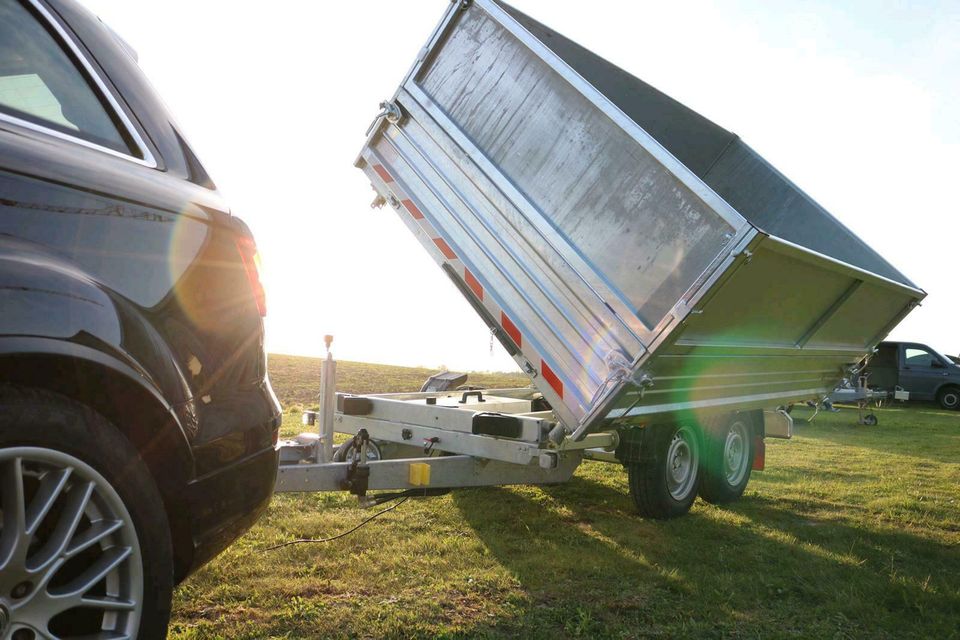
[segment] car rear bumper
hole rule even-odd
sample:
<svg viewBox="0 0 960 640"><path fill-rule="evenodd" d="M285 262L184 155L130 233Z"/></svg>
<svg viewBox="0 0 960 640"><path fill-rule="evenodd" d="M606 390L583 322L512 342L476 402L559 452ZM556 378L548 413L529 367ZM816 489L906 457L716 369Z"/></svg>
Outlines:
<svg viewBox="0 0 960 640"><path fill-rule="evenodd" d="M273 494L278 466L278 452L273 446L197 479L188 485L187 490L193 541L193 555L188 573L192 572L217 555L252 526L266 509Z"/></svg>
<svg viewBox="0 0 960 640"><path fill-rule="evenodd" d="M268 383L264 381L254 389L238 390L229 394L221 394L217 401L200 406L199 434L192 444L196 478L187 484L185 498L189 531L183 531L181 561L178 573L181 579L213 558L251 527L267 507L275 487L278 466L277 437L282 420L281 409Z"/></svg>

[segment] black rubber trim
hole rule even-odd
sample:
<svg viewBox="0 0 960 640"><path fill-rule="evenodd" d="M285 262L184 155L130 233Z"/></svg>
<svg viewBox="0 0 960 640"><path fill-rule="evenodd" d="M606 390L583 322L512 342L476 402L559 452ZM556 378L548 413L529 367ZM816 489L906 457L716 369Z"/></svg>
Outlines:
<svg viewBox="0 0 960 640"><path fill-rule="evenodd" d="M480 413L474 416L472 423L472 433L475 435L486 435L517 439L522 436L522 422L517 418L500 414L488 413Z"/></svg>
<svg viewBox="0 0 960 640"><path fill-rule="evenodd" d="M372 402L369 398L337 394L337 411L343 415L360 416L367 415L372 412L373 406Z"/></svg>

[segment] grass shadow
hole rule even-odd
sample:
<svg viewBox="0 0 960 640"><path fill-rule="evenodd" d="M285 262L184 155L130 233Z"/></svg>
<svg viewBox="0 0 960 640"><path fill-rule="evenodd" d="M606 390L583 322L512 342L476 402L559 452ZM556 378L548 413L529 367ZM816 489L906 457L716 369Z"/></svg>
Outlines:
<svg viewBox="0 0 960 640"><path fill-rule="evenodd" d="M550 495L557 487L547 490L498 488L455 492L453 502L495 558L516 578L524 593L524 598L512 617L502 617L490 625L481 625L468 635L538 638L574 637L623 637L623 631L649 626L661 613L649 603L667 600L680 601L689 594L681 580L635 554L625 553L619 544L594 530L595 513L573 512ZM611 597L610 579L616 579L620 584Z"/></svg>
<svg viewBox="0 0 960 640"><path fill-rule="evenodd" d="M528 603L513 617L477 631L497 636L552 637L559 635L591 637L635 637L674 634L716 637L754 635L766 637L793 636L950 637L957 634L955 615L960 611L960 549L908 532L885 527L860 528L845 520L820 517L816 508L803 503L769 500L753 494L727 510L700 503L687 517L667 522L646 521L634 515L629 497L608 475L589 477L577 476L569 484L539 489L496 489L456 493L453 501L493 555L514 574L526 593ZM798 611L816 613L798 620Z"/></svg>

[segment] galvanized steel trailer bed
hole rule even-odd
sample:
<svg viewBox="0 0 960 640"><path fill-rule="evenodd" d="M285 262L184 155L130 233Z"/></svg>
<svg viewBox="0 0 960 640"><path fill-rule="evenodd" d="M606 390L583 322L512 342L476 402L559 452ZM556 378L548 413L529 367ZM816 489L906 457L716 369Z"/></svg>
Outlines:
<svg viewBox="0 0 960 640"><path fill-rule="evenodd" d="M773 410L795 402L822 399L926 295L736 136L501 1L477 0L452 3L392 99L384 103L356 163L370 179L380 204L389 203L504 345L552 410L550 437L521 444L490 435L461 433L444 422L452 413L426 411L430 426L399 418L407 411L393 398L371 399L377 417L332 413L329 396L323 410L339 431L375 430L377 439L397 441L397 433L443 433L447 452L524 465L585 455L611 459L613 454L580 444L601 433L609 451L620 433L638 442L620 449L616 459L638 465L647 451L659 448L698 458L697 442L663 442L636 436L661 425L732 423L744 412L764 410L780 431L786 418ZM727 431L763 435L765 427L753 413L745 429Z"/></svg>

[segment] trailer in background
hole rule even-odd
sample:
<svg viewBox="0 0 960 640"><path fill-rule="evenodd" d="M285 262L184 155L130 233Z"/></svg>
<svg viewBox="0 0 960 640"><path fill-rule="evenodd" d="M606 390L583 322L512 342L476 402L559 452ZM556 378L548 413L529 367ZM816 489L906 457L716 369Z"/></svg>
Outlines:
<svg viewBox="0 0 960 640"><path fill-rule="evenodd" d="M719 503L740 497L753 469L763 467L763 438L790 436L792 422L782 407L806 400L820 401L926 295L733 134L508 5L494 0L453 2L392 99L384 103L357 161L378 194L374 204L392 207L532 381L532 387L453 396L444 391L362 396L335 394L335 363L326 361L317 435L288 450L278 480L279 491L346 489L361 495L372 489L428 490L467 486L565 481L585 458L624 464L638 510L649 517L672 517L686 512L697 494ZM343 462L334 461L333 433L353 435Z"/></svg>

